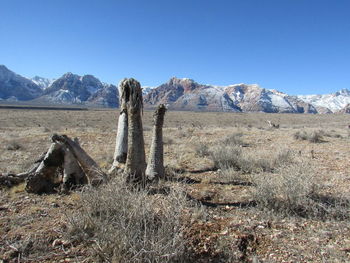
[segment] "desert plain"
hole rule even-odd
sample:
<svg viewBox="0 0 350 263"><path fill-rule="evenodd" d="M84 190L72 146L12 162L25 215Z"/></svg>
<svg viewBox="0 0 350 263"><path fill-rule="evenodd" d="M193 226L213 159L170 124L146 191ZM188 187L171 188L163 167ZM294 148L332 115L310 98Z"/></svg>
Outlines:
<svg viewBox="0 0 350 263"><path fill-rule="evenodd" d="M256 262L350 262L350 114L282 114L167 111L163 131L166 178L158 183L157 189L169 189L174 188L186 194L185 202L192 202L188 205L181 204L181 227L183 243L177 251L188 255L180 259L171 259L171 255L153 256L148 260L131 256L119 257L105 247L106 242L100 234L91 233L86 237L69 239L73 235L74 221L84 208L85 197L89 190L77 188L65 193L59 192L39 195L26 193L23 183L12 187L2 186L0 191L0 262L182 262ZM49 148L51 134L56 133L79 138L80 144L106 173L112 164L119 111L110 109L92 109L81 111L55 110L49 111L40 110L0 109L0 173L19 173L27 170L41 153ZM143 128L147 156L152 134L152 110L145 110L143 114ZM101 187L94 195L98 199L105 187ZM96 201L102 206L107 199L102 198ZM270 127L269 121L279 127ZM152 198L162 194L160 190ZM111 180L119 181L115 175Z"/></svg>

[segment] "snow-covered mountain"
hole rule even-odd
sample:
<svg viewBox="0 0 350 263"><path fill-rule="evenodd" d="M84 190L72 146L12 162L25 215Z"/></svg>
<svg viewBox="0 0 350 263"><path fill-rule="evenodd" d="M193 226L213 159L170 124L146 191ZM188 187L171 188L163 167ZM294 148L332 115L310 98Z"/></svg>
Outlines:
<svg viewBox="0 0 350 263"><path fill-rule="evenodd" d="M107 107L118 107L118 94L117 87L109 84L103 83L98 79L92 75L88 75L80 76L69 72L65 74L61 77L53 82L49 87L45 89L42 96L36 99L39 101L43 101L56 104L85 104L102 106Z"/></svg>
<svg viewBox="0 0 350 263"><path fill-rule="evenodd" d="M0 99L10 101L18 101L16 100L27 101L39 97L42 93L41 88L36 84L30 80L17 74L10 70L4 65L0 65Z"/></svg>
<svg viewBox="0 0 350 263"><path fill-rule="evenodd" d="M315 106L316 107L320 107L327 108L332 112L336 112L340 111L344 108L349 104L350 104L350 90L346 89L342 89L339 91L331 94L321 95L302 95L296 96L300 99Z"/></svg>
<svg viewBox="0 0 350 263"><path fill-rule="evenodd" d="M117 87L113 85L103 83L103 88L98 90L89 97L87 104L90 105L106 107L113 107L111 108L119 107L119 95Z"/></svg>
<svg viewBox="0 0 350 263"><path fill-rule="evenodd" d="M25 78L15 73L8 69L3 65L0 65L0 101L5 101L9 102L18 101L31 101L36 103L55 104L77 104L104 107L119 107L119 99L117 87L109 84L103 83L95 77L91 75L80 76L75 74L69 73L64 74L61 78L53 81L45 78L36 76L32 79Z"/></svg>
<svg viewBox="0 0 350 263"><path fill-rule="evenodd" d="M170 109L185 110L214 111L249 112L290 113L317 113L316 109L311 105L306 103L294 96L290 96L284 93L274 90L269 90L261 88L256 84L246 85L248 84L238 84L227 86L222 86L202 85L190 79L179 79L174 77L164 84L152 90L144 97L145 106L154 106L162 103L167 104Z"/></svg>
<svg viewBox="0 0 350 263"><path fill-rule="evenodd" d="M350 92L347 88L332 94L320 95L309 95L291 96L276 90L263 89L256 84L237 84L226 86L217 86L200 84L191 79L185 78L181 79L174 77L167 82L157 87L143 87L144 103L145 107L151 108L161 103L167 104L170 109L181 110L212 111L247 112L290 113L350 113ZM0 101L32 101L36 103L55 104L73 104L108 107L119 107L119 101L118 90L116 86L104 83L92 75L81 76L68 72L58 79L53 81L37 76L32 79L28 79L13 72L4 66L0 64Z"/></svg>
<svg viewBox="0 0 350 263"><path fill-rule="evenodd" d="M154 87L147 86L143 86L142 88L142 92L143 96L147 95L153 88L154 90Z"/></svg>
<svg viewBox="0 0 350 263"><path fill-rule="evenodd" d="M43 90L47 89L55 80L56 79L50 79L37 76L34 77L29 80L33 81L36 84Z"/></svg>

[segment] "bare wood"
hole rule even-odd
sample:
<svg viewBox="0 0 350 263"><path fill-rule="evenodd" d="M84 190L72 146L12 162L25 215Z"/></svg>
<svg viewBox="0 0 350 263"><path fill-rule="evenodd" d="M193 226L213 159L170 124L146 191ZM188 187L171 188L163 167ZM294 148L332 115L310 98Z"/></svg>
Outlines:
<svg viewBox="0 0 350 263"><path fill-rule="evenodd" d="M65 135L59 135L55 134L52 138L53 141L64 143L70 150L81 166L81 167L85 173L88 179L89 184L94 185L98 185L104 182L107 180L106 175L100 168L96 162L80 147L80 145L75 142Z"/></svg>
<svg viewBox="0 0 350 263"><path fill-rule="evenodd" d="M49 192L53 191L56 186L60 183L61 179L59 177L58 168L62 166L64 158L63 156L62 145L54 142L51 145L43 160L42 160L40 164L37 168L34 173L30 173L26 181L26 192L38 193Z"/></svg>
<svg viewBox="0 0 350 263"><path fill-rule="evenodd" d="M54 142L53 142L44 157L35 171L36 173L40 173L41 172L45 169L55 169L52 171L55 171L56 167L60 166L63 162L63 158L62 145L58 143Z"/></svg>
<svg viewBox="0 0 350 263"><path fill-rule="evenodd" d="M4 186L8 186L8 187L19 184L25 181L25 180L30 174L34 173L37 168L38 168L40 164L43 160L46 154L46 151L40 155L40 156L34 163L28 171L22 173L16 174L9 173L5 174L0 174L0 185Z"/></svg>
<svg viewBox="0 0 350 263"><path fill-rule="evenodd" d="M120 163L126 163L128 147L128 122L127 107L127 103L129 100L129 96L130 94L127 85L123 84L125 80L122 80L119 84L119 89L120 111L120 115L118 120L118 124L116 142L115 151L113 160L113 164L111 170L112 171L117 167L118 167Z"/></svg>
<svg viewBox="0 0 350 263"><path fill-rule="evenodd" d="M63 177L63 188L67 188L71 185L76 185L87 184L88 182L87 178L84 172L80 166L77 160L74 156L70 149L68 147L64 146L63 148L64 152Z"/></svg>
<svg viewBox="0 0 350 263"><path fill-rule="evenodd" d="M0 184L1 186L5 186L10 187L24 182L25 180L29 175L28 173L23 173L19 174L0 174Z"/></svg>
<svg viewBox="0 0 350 263"><path fill-rule="evenodd" d="M162 129L163 131L164 116L166 111L166 107L161 103L156 110L153 116L154 120L153 133L152 140L148 162L146 172L147 179L152 180L158 177L164 177L164 170L163 147L163 138Z"/></svg>

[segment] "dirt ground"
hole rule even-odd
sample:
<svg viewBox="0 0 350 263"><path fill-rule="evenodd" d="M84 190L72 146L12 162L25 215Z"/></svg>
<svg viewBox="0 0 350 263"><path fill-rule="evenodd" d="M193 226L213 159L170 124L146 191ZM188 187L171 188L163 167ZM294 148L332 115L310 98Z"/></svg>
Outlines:
<svg viewBox="0 0 350 263"><path fill-rule="evenodd" d="M335 196L344 196L349 194L350 175L350 134L348 126L350 122L350 115L306 115L300 114L222 113L169 112L165 115L164 138L165 166L174 171L181 171L180 177L191 179L182 184L184 188L193 198L201 201L206 215L206 220L192 222L192 226L188 230L189 241L193 249L200 257L192 262L223 262L218 256L223 253L231 253L231 262L350 262L350 220L312 218L295 215L286 216L257 206L253 194L255 185L235 179L247 175L238 174L228 178L223 176L220 170L214 169L212 160L206 156L200 156L197 149L199 145L216 146L225 138L238 133L247 146L242 149L252 155L257 154L272 158L276 152L287 149L300 159L309 164L323 187L323 192ZM24 191L24 184L9 189L2 188L0 194L0 262L91 262L89 249L82 244L66 242L63 238L67 222L67 214L77 209L76 204L80 197L78 191L67 195L60 194L40 195L29 194ZM18 173L27 170L40 154L49 148L51 134L56 133L79 138L81 145L106 172L112 164L118 114L117 110L64 111L18 110L0 109L0 173ZM146 156L151 139L152 112L146 110L143 115ZM302 131L311 132L322 131L323 139L321 143L295 139L295 134ZM269 128L268 121L281 125L278 129Z"/></svg>

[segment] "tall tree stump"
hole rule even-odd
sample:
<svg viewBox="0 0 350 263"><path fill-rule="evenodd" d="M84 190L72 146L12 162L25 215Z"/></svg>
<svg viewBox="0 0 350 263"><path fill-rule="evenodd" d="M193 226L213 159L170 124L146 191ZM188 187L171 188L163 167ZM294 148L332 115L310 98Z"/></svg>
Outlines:
<svg viewBox="0 0 350 263"><path fill-rule="evenodd" d="M134 181L144 181L145 177L145 170L146 168L145 153L143 132L142 119L143 105L142 90L139 82L132 78L128 79L124 79L121 84L129 96L129 100L126 101L128 120L128 149L125 170L125 172L128 176L129 180Z"/></svg>
<svg viewBox="0 0 350 263"><path fill-rule="evenodd" d="M153 116L153 120L154 122L152 140L148 161L146 172L147 179L152 180L156 178L164 177L164 168L163 145L163 133L162 133L166 108L162 103L156 110Z"/></svg>
<svg viewBox="0 0 350 263"><path fill-rule="evenodd" d="M117 132L115 150L113 160L112 168L110 169L109 173L113 173L116 168L121 164L125 164L127 158L128 144L128 122L127 107L127 103L129 100L129 91L128 87L124 83L123 79L119 84L119 89L120 109L120 113L118 121L118 125Z"/></svg>

